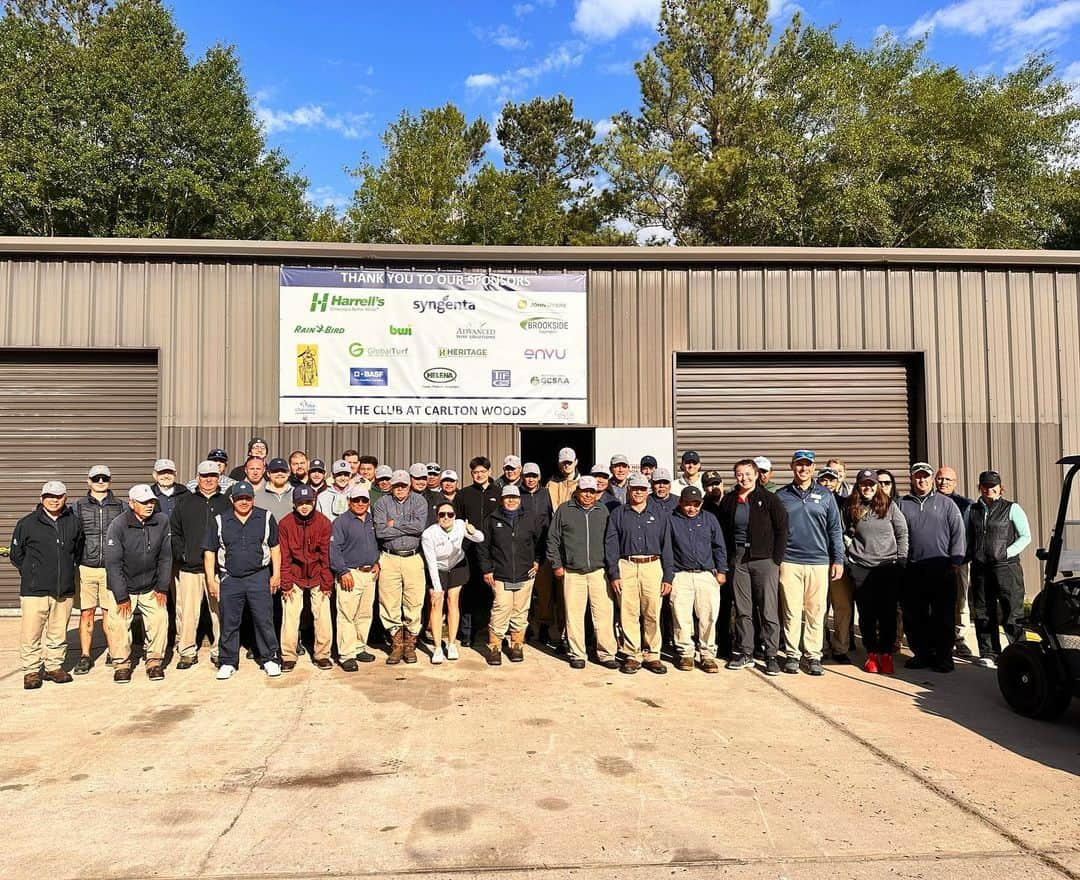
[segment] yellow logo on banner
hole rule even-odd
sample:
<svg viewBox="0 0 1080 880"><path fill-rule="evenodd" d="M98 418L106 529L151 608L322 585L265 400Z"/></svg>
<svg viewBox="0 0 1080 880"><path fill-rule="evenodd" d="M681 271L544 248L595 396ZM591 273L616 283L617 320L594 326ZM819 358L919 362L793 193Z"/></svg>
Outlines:
<svg viewBox="0 0 1080 880"><path fill-rule="evenodd" d="M318 345L314 344L297 345L297 378L296 383L298 387L317 387L319 383L319 360Z"/></svg>

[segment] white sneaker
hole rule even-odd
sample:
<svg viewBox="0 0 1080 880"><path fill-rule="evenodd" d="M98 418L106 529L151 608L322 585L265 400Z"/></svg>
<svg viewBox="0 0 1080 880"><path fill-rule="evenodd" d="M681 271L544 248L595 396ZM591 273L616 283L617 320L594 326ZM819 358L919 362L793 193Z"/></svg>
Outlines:
<svg viewBox="0 0 1080 880"><path fill-rule="evenodd" d="M436 665L442 664L445 658L442 648L435 648L431 656L431 664Z"/></svg>
<svg viewBox="0 0 1080 880"><path fill-rule="evenodd" d="M236 670L236 668L228 664L223 664L218 669L216 676L216 680L226 680L232 677Z"/></svg>
<svg viewBox="0 0 1080 880"><path fill-rule="evenodd" d="M268 677L279 677L282 673L281 668L277 662L271 660L264 663L263 668Z"/></svg>
<svg viewBox="0 0 1080 880"><path fill-rule="evenodd" d="M976 658L972 661L975 665L986 668L994 669L998 666L992 657L985 657L981 656Z"/></svg>
<svg viewBox="0 0 1080 880"><path fill-rule="evenodd" d="M453 642L445 643L446 647L445 654L446 660L455 661L459 659L459 652L457 644Z"/></svg>

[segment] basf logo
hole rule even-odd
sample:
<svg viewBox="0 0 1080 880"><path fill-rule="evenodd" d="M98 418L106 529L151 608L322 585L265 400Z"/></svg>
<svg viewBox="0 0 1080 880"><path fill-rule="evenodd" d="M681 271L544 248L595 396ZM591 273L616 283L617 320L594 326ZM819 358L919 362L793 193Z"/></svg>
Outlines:
<svg viewBox="0 0 1080 880"><path fill-rule="evenodd" d="M378 367L350 367L349 374L350 385L355 386L380 386L384 387L388 385L388 368Z"/></svg>

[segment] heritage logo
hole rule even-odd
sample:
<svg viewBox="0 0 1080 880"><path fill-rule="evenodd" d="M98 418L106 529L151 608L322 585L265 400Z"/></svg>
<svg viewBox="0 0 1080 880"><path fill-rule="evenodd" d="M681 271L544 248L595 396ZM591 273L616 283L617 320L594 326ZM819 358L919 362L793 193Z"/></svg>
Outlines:
<svg viewBox="0 0 1080 880"><path fill-rule="evenodd" d="M444 384L452 382L457 379L457 373L453 369L438 367L428 368L424 373L423 377L426 381L438 384Z"/></svg>
<svg viewBox="0 0 1080 880"><path fill-rule="evenodd" d="M378 296L358 297L353 297L325 292L315 292L312 296L310 312L343 311L355 311L360 310L369 311L378 310L386 304L384 298Z"/></svg>
<svg viewBox="0 0 1080 880"><path fill-rule="evenodd" d="M557 333L569 330L569 321L564 319L534 316L521 321L520 325L523 330L530 331L537 331L541 333Z"/></svg>
<svg viewBox="0 0 1080 880"><path fill-rule="evenodd" d="M448 358L486 358L489 351L485 348L448 348L440 347L438 356L443 359Z"/></svg>
<svg viewBox="0 0 1080 880"><path fill-rule="evenodd" d="M380 367L350 367L349 374L350 385L357 386L388 386L388 369Z"/></svg>

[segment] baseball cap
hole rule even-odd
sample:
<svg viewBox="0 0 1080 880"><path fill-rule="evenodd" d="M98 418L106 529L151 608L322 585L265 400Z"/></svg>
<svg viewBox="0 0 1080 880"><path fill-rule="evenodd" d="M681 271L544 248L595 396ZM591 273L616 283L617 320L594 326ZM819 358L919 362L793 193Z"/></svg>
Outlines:
<svg viewBox="0 0 1080 880"><path fill-rule="evenodd" d="M857 485L867 482L878 483L879 481L878 473L872 469L861 469L856 475L855 481Z"/></svg>
<svg viewBox="0 0 1080 880"><path fill-rule="evenodd" d="M427 466L423 463L413 463L409 468L408 473L411 478L426 478L428 474Z"/></svg>
<svg viewBox="0 0 1080 880"><path fill-rule="evenodd" d="M441 472L440 478L440 482L449 480L457 482L460 479L456 471L452 469L446 469Z"/></svg>
<svg viewBox="0 0 1080 880"><path fill-rule="evenodd" d="M915 462L910 469L910 475L913 476L918 473L925 473L933 475L936 469L930 464L926 462Z"/></svg>
<svg viewBox="0 0 1080 880"><path fill-rule="evenodd" d="M234 499L239 498L253 498L255 493L251 484L246 481L239 481L230 486L230 497Z"/></svg>
<svg viewBox="0 0 1080 880"><path fill-rule="evenodd" d="M591 476L586 475L579 478L577 489L590 489L596 492L597 488L597 484L595 478Z"/></svg>
<svg viewBox="0 0 1080 880"><path fill-rule="evenodd" d="M695 486L688 486L683 488L680 494L680 501L702 501L702 492Z"/></svg>
<svg viewBox="0 0 1080 880"><path fill-rule="evenodd" d="M342 459L335 461L332 466L332 475L335 476L339 474L351 474L351 468L348 462Z"/></svg>
<svg viewBox="0 0 1080 880"><path fill-rule="evenodd" d="M502 488L501 495L503 497L520 497L520 489L515 485L507 485Z"/></svg>
<svg viewBox="0 0 1080 880"><path fill-rule="evenodd" d="M642 467L649 467L656 468L658 463L655 457L651 455L644 455L641 459L639 466Z"/></svg>
<svg viewBox="0 0 1080 880"><path fill-rule="evenodd" d="M62 496L67 494L67 490L64 483L56 480L51 480L43 484L41 491L41 496L51 495L56 496Z"/></svg>
<svg viewBox="0 0 1080 880"><path fill-rule="evenodd" d="M772 471L772 463L770 459L764 456L759 456L752 459L760 471Z"/></svg>
<svg viewBox="0 0 1080 880"><path fill-rule="evenodd" d="M389 465L381 465L376 468L375 475L375 481L392 478L394 471Z"/></svg>
<svg viewBox="0 0 1080 880"><path fill-rule="evenodd" d="M202 476L218 476L220 472L216 462L209 460L204 460L197 466L197 475Z"/></svg>
<svg viewBox="0 0 1080 880"><path fill-rule="evenodd" d="M153 501L155 497L149 485L145 484L135 484L129 489L128 494L129 499L137 502L146 503Z"/></svg>
<svg viewBox="0 0 1080 880"><path fill-rule="evenodd" d="M577 460L577 456L574 450L568 447L565 447L559 450L558 461L561 462L572 462Z"/></svg>
<svg viewBox="0 0 1080 880"><path fill-rule="evenodd" d="M273 458L267 463L266 470L269 472L289 472L289 465L283 458Z"/></svg>
<svg viewBox="0 0 1080 880"><path fill-rule="evenodd" d="M666 468L656 468L651 475L651 480L653 483L662 482L671 482L672 478L670 471Z"/></svg>
<svg viewBox="0 0 1080 880"><path fill-rule="evenodd" d="M829 479L839 479L839 474L835 469L826 467L821 469L818 473L818 479L820 480L824 478Z"/></svg>
<svg viewBox="0 0 1080 880"><path fill-rule="evenodd" d="M175 462L169 459L162 458L155 461L153 468L153 472L160 473L169 471L176 472L176 467Z"/></svg>
<svg viewBox="0 0 1080 880"><path fill-rule="evenodd" d="M612 466L619 464L629 466L629 461L627 457L623 454L616 454L611 457L609 464Z"/></svg>
<svg viewBox="0 0 1080 880"><path fill-rule="evenodd" d="M590 473L593 475L597 475L610 476L610 472L607 466L606 466L601 463L597 463L592 466Z"/></svg>
<svg viewBox="0 0 1080 880"><path fill-rule="evenodd" d="M792 461L805 460L811 462L815 462L815 455L812 450L802 449L797 449L792 456Z"/></svg>
<svg viewBox="0 0 1080 880"><path fill-rule="evenodd" d="M698 452L693 450L688 450L682 453L681 459L682 463L700 463L700 457Z"/></svg>
<svg viewBox="0 0 1080 880"><path fill-rule="evenodd" d="M441 474L442 470L441 465L437 462L431 461L433 462L428 462L426 466L427 470L427 474L430 476L437 475Z"/></svg>
<svg viewBox="0 0 1080 880"><path fill-rule="evenodd" d="M634 474L629 477L627 484L629 488L650 488L649 479L640 474Z"/></svg>
<svg viewBox="0 0 1080 880"><path fill-rule="evenodd" d="M521 468L522 464L520 457L513 455L507 455L503 461L503 469L516 469Z"/></svg>
<svg viewBox="0 0 1080 880"><path fill-rule="evenodd" d="M409 472L403 469L393 470L391 477L391 485L409 485L411 481Z"/></svg>
<svg viewBox="0 0 1080 880"><path fill-rule="evenodd" d="M111 471L108 466L99 464L91 467L88 472L88 478L92 478L96 476L103 475L109 477L111 480Z"/></svg>
<svg viewBox="0 0 1080 880"><path fill-rule="evenodd" d="M367 487L358 483L354 483L350 485L346 496L350 499L362 498L370 500L370 493Z"/></svg>
<svg viewBox="0 0 1080 880"><path fill-rule="evenodd" d="M315 494L309 486L305 485L298 485L293 489L292 496L292 500L294 505L307 502L315 503Z"/></svg>
<svg viewBox="0 0 1080 880"><path fill-rule="evenodd" d="M984 486L990 488L1001 485L1001 478L999 472L992 470L988 470L980 473L978 480L979 486Z"/></svg>
<svg viewBox="0 0 1080 880"><path fill-rule="evenodd" d="M537 477L541 476L541 471L537 463L532 462L528 462L523 465L522 470L523 476L530 475L537 476Z"/></svg>
<svg viewBox="0 0 1080 880"><path fill-rule="evenodd" d="M709 470L703 475L702 482L703 486L718 484L723 483L724 479L720 471L716 470Z"/></svg>
<svg viewBox="0 0 1080 880"><path fill-rule="evenodd" d="M206 457L209 460L221 462L228 462L229 458L227 452L221 448L213 448L208 453Z"/></svg>
<svg viewBox="0 0 1080 880"><path fill-rule="evenodd" d="M326 467L324 461L321 459L316 458L311 460L308 468L309 472L316 471L324 473L326 472Z"/></svg>

